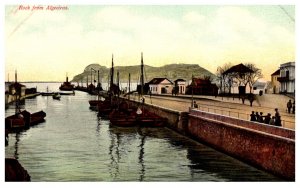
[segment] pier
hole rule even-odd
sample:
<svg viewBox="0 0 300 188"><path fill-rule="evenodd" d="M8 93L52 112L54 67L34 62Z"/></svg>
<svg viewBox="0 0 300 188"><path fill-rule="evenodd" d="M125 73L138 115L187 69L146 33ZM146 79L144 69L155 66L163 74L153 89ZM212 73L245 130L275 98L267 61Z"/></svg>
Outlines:
<svg viewBox="0 0 300 188"><path fill-rule="evenodd" d="M232 117L215 113L187 107L188 110L183 110L181 109L189 105L183 105L183 101L178 102L164 97L150 98L148 95L144 107L149 111L168 119L167 127L181 134L197 140L238 159L252 165L289 180L295 180L295 131L291 129L273 126ZM140 103L136 101L131 101L131 105L139 107ZM138 98L136 97L132 97L133 100ZM180 109L176 107L180 105Z"/></svg>

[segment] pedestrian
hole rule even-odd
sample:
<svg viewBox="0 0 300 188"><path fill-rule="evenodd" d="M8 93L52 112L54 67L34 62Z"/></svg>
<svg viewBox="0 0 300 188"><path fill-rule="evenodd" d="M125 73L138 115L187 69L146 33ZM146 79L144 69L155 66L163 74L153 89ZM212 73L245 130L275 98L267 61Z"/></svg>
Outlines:
<svg viewBox="0 0 300 188"><path fill-rule="evenodd" d="M281 117L279 112L277 108L275 108L275 126L281 126Z"/></svg>
<svg viewBox="0 0 300 188"><path fill-rule="evenodd" d="M269 113L265 116L264 123L266 124L270 124L271 116L271 114Z"/></svg>
<svg viewBox="0 0 300 188"><path fill-rule="evenodd" d="M196 108L198 108L198 105L194 99L193 107Z"/></svg>
<svg viewBox="0 0 300 188"><path fill-rule="evenodd" d="M141 99L143 105L145 102L145 98L143 97Z"/></svg>
<svg viewBox="0 0 300 188"><path fill-rule="evenodd" d="M254 94L250 93L252 94L249 94L248 99L250 103L251 108L253 103L253 102L255 99Z"/></svg>
<svg viewBox="0 0 300 188"><path fill-rule="evenodd" d="M253 110L252 113L250 115L250 121L257 121L256 116Z"/></svg>
<svg viewBox="0 0 300 188"><path fill-rule="evenodd" d="M271 125L275 125L275 116L271 116L273 117L271 118L269 124Z"/></svg>
<svg viewBox="0 0 300 188"><path fill-rule="evenodd" d="M295 114L295 102L294 100L292 107L292 113Z"/></svg>
<svg viewBox="0 0 300 188"><path fill-rule="evenodd" d="M287 103L287 108L289 114L291 112L292 104L291 100L290 99Z"/></svg>
<svg viewBox="0 0 300 188"><path fill-rule="evenodd" d="M261 123L264 123L264 120L263 117L264 119L263 112L260 112L259 119L257 121Z"/></svg>
<svg viewBox="0 0 300 188"><path fill-rule="evenodd" d="M260 116L258 112L256 112L256 121L259 121L260 120Z"/></svg>

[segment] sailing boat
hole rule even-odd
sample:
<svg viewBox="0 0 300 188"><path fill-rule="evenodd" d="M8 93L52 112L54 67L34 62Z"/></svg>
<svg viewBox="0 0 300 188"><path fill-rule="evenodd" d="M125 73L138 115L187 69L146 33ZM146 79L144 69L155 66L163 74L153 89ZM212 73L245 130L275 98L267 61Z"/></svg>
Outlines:
<svg viewBox="0 0 300 188"><path fill-rule="evenodd" d="M110 113L109 118L112 124L118 126L136 126L134 125L144 126L157 127L165 125L166 119L162 118L153 113L150 112L144 108L144 103L145 101L143 96L145 87L144 86L144 69L143 58L143 54L141 54L141 84L137 89L139 93L142 100L142 104L140 104L138 108L130 108L127 103L123 101L119 106L117 109L115 109Z"/></svg>
<svg viewBox="0 0 300 188"><path fill-rule="evenodd" d="M149 86L144 84L144 68L143 57L143 53L141 53L141 78L140 95L141 100L140 101L141 103L136 112L137 116L136 117L137 125L138 123L141 127L142 126L159 127L164 125L166 122L167 121L166 118L162 118L154 113L151 112L145 109L144 106L145 102L144 93L147 93L149 89Z"/></svg>
<svg viewBox="0 0 300 188"><path fill-rule="evenodd" d="M108 92L108 97L105 97L104 100L105 101L99 100L99 97L98 98L98 100L93 100L89 101L90 106L92 107L96 107L99 115L108 115L112 110L112 109L116 107L117 103L115 95L119 95L120 89L119 90L119 85L114 84L113 79L114 81L114 69L113 54L112 57L112 66L110 76L111 76L110 81L110 86Z"/></svg>

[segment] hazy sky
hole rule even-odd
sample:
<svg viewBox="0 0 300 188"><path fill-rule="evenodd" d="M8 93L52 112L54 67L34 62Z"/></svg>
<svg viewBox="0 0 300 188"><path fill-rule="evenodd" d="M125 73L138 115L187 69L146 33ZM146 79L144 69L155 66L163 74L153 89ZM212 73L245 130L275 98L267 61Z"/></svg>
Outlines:
<svg viewBox="0 0 300 188"><path fill-rule="evenodd" d="M295 6L256 5L248 6L218 6L214 5L208 6L201 5L185 6L168 5L164 6L143 5L137 6L105 6L97 5L89 6L79 5L75 6L67 5L67 10L45 10L46 4L43 10L21 10L19 6L5 6L5 81L10 74L10 80L14 80L14 70L18 70L18 79L22 81L63 81L67 72L70 78L82 72L87 65L94 63L110 67L112 53L114 54L115 66L138 65L140 61L140 53L144 53L144 63L153 66L159 66L174 63L198 64L215 74L218 66L228 62L234 64L251 62L256 64L262 70L266 80L270 80L270 74L276 71L281 63L295 61L295 48L296 44L295 37Z"/></svg>

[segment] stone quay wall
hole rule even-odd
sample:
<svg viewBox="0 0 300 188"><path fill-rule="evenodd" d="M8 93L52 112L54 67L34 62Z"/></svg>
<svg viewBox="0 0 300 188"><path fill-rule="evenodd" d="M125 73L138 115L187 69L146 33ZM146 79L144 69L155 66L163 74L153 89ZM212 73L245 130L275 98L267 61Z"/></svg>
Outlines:
<svg viewBox="0 0 300 188"><path fill-rule="evenodd" d="M215 114L200 111L191 109L189 115L188 132L190 136L230 155L252 165L263 169L271 173L292 181L295 180L295 133L293 130L284 129L247 121L239 121L232 118Z"/></svg>
<svg viewBox="0 0 300 188"><path fill-rule="evenodd" d="M168 122L166 126L171 129L181 134L206 144L216 149L236 158L249 164L265 170L288 180L295 181L295 131L288 129L266 125L259 123L242 120L230 117L192 109L188 112L182 112L150 104L144 104L144 108L162 117L167 118ZM132 105L137 107L141 104L134 101L130 101Z"/></svg>

